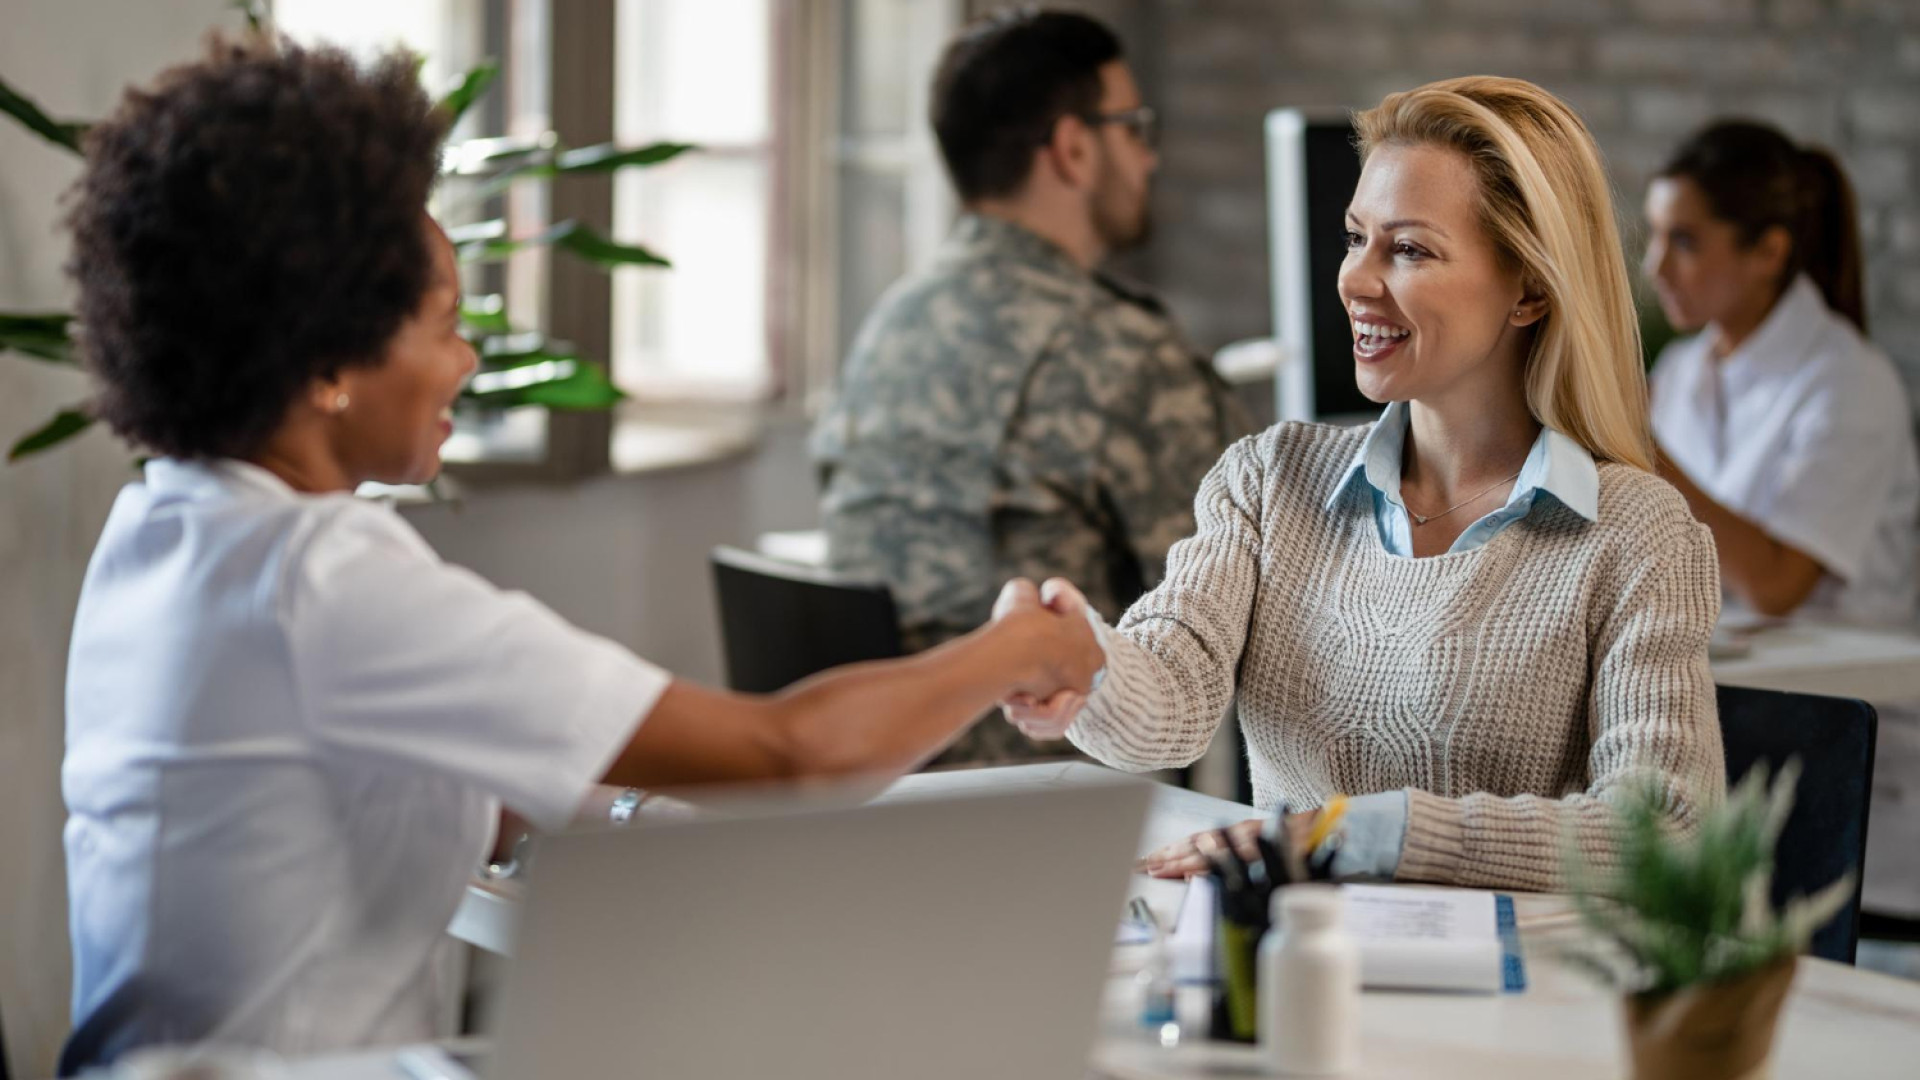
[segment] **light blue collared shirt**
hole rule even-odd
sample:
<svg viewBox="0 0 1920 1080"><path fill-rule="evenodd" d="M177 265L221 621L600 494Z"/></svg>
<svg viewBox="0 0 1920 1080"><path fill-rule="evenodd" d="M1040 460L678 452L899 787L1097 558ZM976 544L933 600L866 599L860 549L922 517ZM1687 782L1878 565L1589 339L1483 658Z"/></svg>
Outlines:
<svg viewBox="0 0 1920 1080"><path fill-rule="evenodd" d="M1532 511L1543 494L1589 521L1597 520L1598 470L1590 452L1563 434L1544 427L1534 443L1505 504L1474 521L1451 545L1448 554L1475 550ZM1406 403L1390 403L1363 443L1348 470L1327 500L1326 509L1332 513L1349 492L1364 483L1383 548L1394 556L1412 558L1411 518L1401 499L1402 467L1410 415ZM1407 801L1404 791L1385 791L1352 798L1341 829L1332 868L1337 877L1374 876L1390 878L1397 868L1405 832Z"/></svg>
<svg viewBox="0 0 1920 1080"><path fill-rule="evenodd" d="M1567 436L1544 427L1532 446L1506 503L1475 521L1450 545L1449 554L1480 548L1506 527L1526 517L1543 492L1588 521L1597 520L1598 469L1590 453ZM1329 512L1363 479L1368 489L1382 544L1391 555L1412 558L1411 519L1401 499L1402 464L1410 415L1407 404L1395 401L1386 408L1325 504Z"/></svg>

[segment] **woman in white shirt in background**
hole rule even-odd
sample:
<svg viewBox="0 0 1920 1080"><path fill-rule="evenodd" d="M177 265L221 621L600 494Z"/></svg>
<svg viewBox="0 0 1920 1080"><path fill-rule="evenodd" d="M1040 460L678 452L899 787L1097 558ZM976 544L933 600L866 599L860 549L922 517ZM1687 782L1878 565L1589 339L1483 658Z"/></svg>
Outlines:
<svg viewBox="0 0 1920 1080"><path fill-rule="evenodd" d="M1725 589L1740 606L1765 617L1789 615L1901 627L1913 622L1920 486L1909 394L1886 355L1866 339L1861 256L1853 194L1836 160L1824 150L1798 147L1773 128L1748 121L1713 124L1682 145L1649 188L1645 209L1650 233L1645 265L1670 323L1694 334L1665 348L1651 376L1654 431L1666 459L1661 470L1714 533ZM1920 917L1920 710L1911 703L1875 702L1881 711L1862 904L1873 913Z"/></svg>
<svg viewBox="0 0 1920 1080"><path fill-rule="evenodd" d="M1087 689L1100 659L1082 620L1045 611L1031 586L1009 588L994 624L915 658L823 674L771 698L753 698L694 686L567 622L537 602L443 563L398 514L352 495L361 481L424 482L437 472L450 409L477 360L460 333L461 284L451 244L426 213L447 122L420 89L414 57L397 53L362 71L343 53L252 38L214 42L207 59L171 70L88 133L86 168L70 201L83 347L104 421L155 456L116 501L84 580L69 655L64 771L75 1031L61 1059L64 1076L149 1044L223 1040L299 1054L429 1038L437 1007L433 957L505 806L543 828L565 825L600 783L638 787L903 771L932 757L994 701L1015 690Z"/></svg>
<svg viewBox="0 0 1920 1080"><path fill-rule="evenodd" d="M1654 432L1664 454L1662 471L1714 533L1725 587L1738 606L1765 617L1793 614L1885 625L1908 625L1915 614L1916 528L1920 526L1920 484L1908 392L1886 356L1866 339L1861 259L1853 192L1835 159L1823 150L1799 147L1767 125L1730 120L1712 125L1683 144L1648 188L1645 210L1650 235L1644 266L1670 323L1691 335L1665 348L1651 375Z"/></svg>

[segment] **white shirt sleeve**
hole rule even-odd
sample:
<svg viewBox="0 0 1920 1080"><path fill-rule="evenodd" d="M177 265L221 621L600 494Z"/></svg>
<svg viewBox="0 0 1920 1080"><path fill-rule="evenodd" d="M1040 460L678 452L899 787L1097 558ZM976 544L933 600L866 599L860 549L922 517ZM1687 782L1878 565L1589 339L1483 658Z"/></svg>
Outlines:
<svg viewBox="0 0 1920 1080"><path fill-rule="evenodd" d="M501 591L469 571L443 563L411 528L389 509L344 501L333 513L318 515L311 535L293 546L276 598L308 727L323 749L350 757L398 762L452 775L486 790L542 828L564 826L664 691L671 676L612 642L578 629L525 594Z"/></svg>
<svg viewBox="0 0 1920 1080"><path fill-rule="evenodd" d="M1834 576L1849 583L1858 576L1892 488L1906 435L1905 398L1878 400L1866 379L1820 386L1807 398L1790 423L1765 497L1754 505L1755 522L1777 540L1808 555Z"/></svg>

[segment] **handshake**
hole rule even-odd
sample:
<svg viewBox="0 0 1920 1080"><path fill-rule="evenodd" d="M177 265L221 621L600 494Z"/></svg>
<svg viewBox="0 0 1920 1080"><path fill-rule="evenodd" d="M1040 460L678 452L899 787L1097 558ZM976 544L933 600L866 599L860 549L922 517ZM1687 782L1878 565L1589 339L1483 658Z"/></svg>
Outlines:
<svg viewBox="0 0 1920 1080"><path fill-rule="evenodd" d="M1010 692L999 702L1006 717L1030 739L1060 739L1087 701L1095 677L1105 664L1105 655L1088 619L1086 599L1068 580L1051 578L1038 588L1025 578L1007 581L995 603L991 625L994 633L1012 638L1017 647L1018 671Z"/></svg>

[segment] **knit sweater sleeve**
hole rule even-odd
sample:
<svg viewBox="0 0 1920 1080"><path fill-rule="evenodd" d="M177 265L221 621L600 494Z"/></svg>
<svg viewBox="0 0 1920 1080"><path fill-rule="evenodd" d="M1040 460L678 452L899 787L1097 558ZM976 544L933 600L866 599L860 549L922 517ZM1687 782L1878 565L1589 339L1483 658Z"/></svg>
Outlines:
<svg viewBox="0 0 1920 1080"><path fill-rule="evenodd" d="M1108 659L1104 678L1066 735L1076 746L1109 766L1136 771L1183 766L1197 759L1207 748L1233 698L1235 678L1259 581L1262 471L1256 452L1261 436L1235 443L1202 481L1195 503L1196 533L1170 549L1165 578L1126 613L1116 629L1097 628Z"/></svg>
<svg viewBox="0 0 1920 1080"><path fill-rule="evenodd" d="M1689 519L1655 523L1653 544L1621 577L1602 577L1620 582L1596 630L1588 701L1590 741L1588 790L1557 799L1531 795L1500 797L1484 792L1451 799L1420 790L1408 790L1408 822L1397 878L1459 885L1561 891L1567 888L1565 846L1571 840L1585 863L1603 877L1617 864L1618 842L1614 802L1645 783L1658 792L1671 825L1684 832L1695 828L1700 813L1718 803L1725 793L1724 761L1707 647L1720 605L1715 551L1706 529Z"/></svg>

